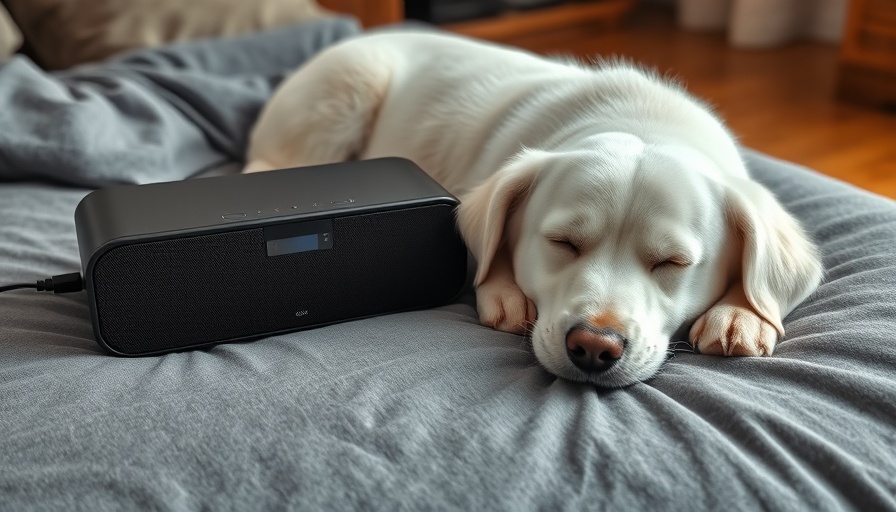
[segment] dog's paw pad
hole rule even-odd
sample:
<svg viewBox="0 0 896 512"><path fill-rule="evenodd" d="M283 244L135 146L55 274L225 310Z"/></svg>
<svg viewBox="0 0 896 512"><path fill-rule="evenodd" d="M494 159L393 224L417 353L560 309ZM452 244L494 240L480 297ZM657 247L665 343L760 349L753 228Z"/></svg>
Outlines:
<svg viewBox="0 0 896 512"><path fill-rule="evenodd" d="M773 326L749 309L730 305L715 305L696 321L690 331L690 341L700 354L726 356L767 356L772 354L779 335Z"/></svg>
<svg viewBox="0 0 896 512"><path fill-rule="evenodd" d="M477 307L481 323L495 329L517 334L524 334L534 321L536 316L535 307L515 283L496 283L484 282L476 289Z"/></svg>

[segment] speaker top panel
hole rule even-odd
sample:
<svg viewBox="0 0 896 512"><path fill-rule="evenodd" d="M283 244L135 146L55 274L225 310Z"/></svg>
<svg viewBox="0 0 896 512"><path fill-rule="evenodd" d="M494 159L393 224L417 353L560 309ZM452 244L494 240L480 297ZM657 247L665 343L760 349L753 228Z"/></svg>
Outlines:
<svg viewBox="0 0 896 512"><path fill-rule="evenodd" d="M458 204L457 200L411 161L399 158L375 159L247 174L214 177L141 185L115 186L94 191L84 197L77 207L75 216L82 266L86 267L91 257L103 245L124 239L139 239L242 228L317 217L332 217L425 204Z"/></svg>

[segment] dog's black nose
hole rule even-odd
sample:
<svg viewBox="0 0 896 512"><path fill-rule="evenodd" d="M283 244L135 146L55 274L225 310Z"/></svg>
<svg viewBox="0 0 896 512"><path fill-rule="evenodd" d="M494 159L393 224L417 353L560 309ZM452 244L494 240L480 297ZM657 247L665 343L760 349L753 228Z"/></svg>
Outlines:
<svg viewBox="0 0 896 512"><path fill-rule="evenodd" d="M597 328L584 324L579 324L569 330L566 337L567 355L576 367L587 373L600 373L608 370L623 356L625 345L627 340L620 334L612 328Z"/></svg>

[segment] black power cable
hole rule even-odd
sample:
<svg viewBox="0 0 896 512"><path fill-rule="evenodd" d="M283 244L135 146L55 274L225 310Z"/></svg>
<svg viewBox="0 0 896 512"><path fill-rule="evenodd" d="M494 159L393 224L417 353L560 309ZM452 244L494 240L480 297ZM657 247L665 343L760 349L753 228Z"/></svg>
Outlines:
<svg viewBox="0 0 896 512"><path fill-rule="evenodd" d="M41 291L52 291L57 294L75 292L83 290L84 286L83 280L79 272L58 275L42 280L38 280L35 284L22 283L0 286L0 292L10 291L18 289L31 288Z"/></svg>

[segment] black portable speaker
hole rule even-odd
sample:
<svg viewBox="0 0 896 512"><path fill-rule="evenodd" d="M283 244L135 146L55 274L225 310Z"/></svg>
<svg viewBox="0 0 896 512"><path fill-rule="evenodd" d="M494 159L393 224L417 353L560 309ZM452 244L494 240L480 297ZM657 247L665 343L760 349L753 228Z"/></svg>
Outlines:
<svg viewBox="0 0 896 512"><path fill-rule="evenodd" d="M150 355L260 337L376 315L446 304L458 295L466 280L467 251L454 223L458 201L409 160L388 158L258 173L153 184L112 187L91 192L77 206L75 217L80 253L94 331L100 345L117 355Z"/></svg>

